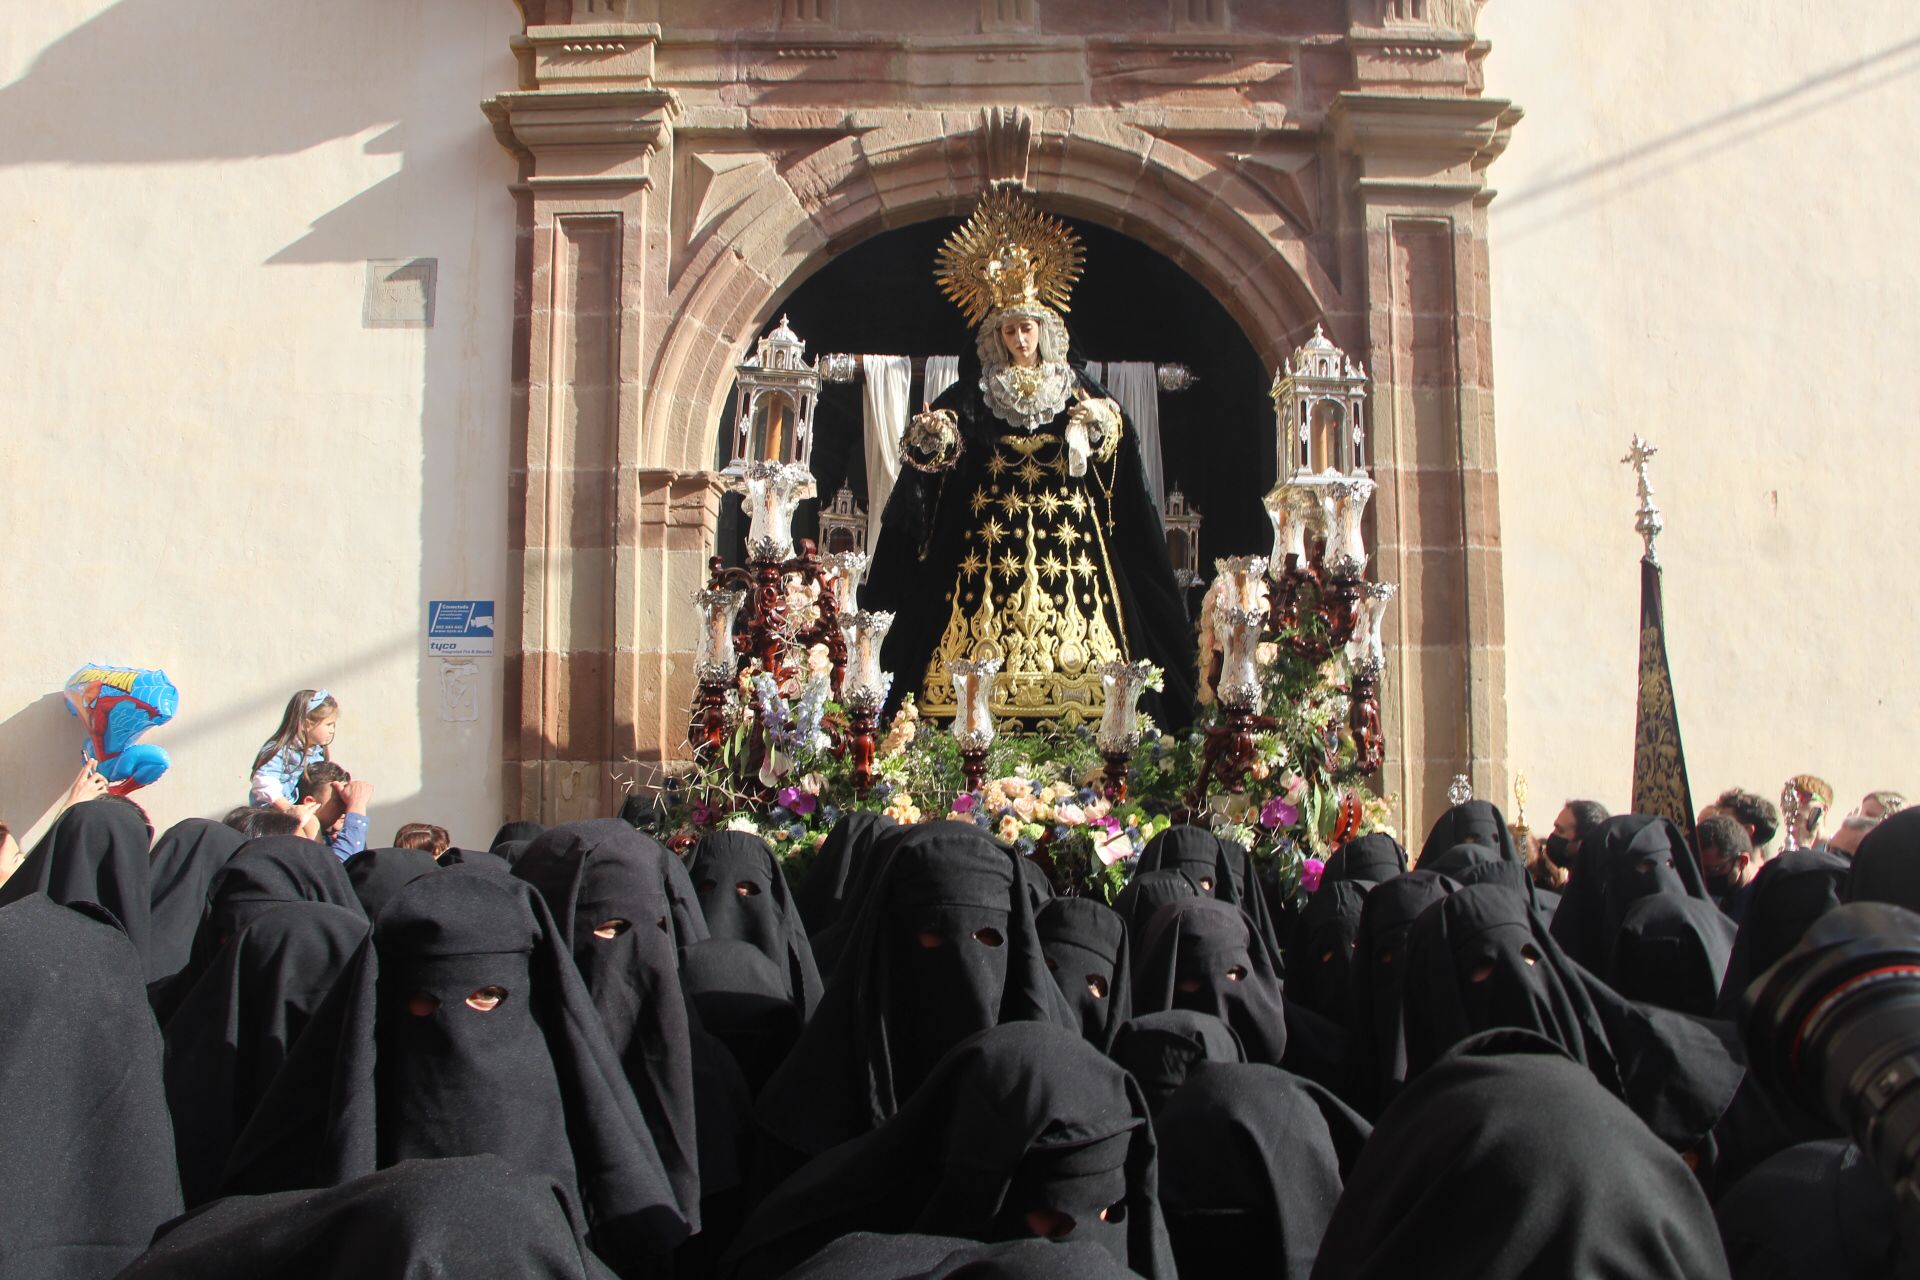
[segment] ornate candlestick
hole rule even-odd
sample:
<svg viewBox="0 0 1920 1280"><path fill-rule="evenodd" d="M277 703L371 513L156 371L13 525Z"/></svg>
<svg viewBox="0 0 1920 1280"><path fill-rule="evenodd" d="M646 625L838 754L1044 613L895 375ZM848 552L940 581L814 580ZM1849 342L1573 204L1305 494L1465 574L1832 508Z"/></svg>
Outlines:
<svg viewBox="0 0 1920 1280"><path fill-rule="evenodd" d="M1344 645L1354 632L1363 590L1362 579L1367 559L1362 523L1367 505L1376 487L1374 482L1362 474L1331 481L1321 488L1320 495L1327 536L1322 561L1328 587L1323 604L1335 645Z"/></svg>
<svg viewBox="0 0 1920 1280"><path fill-rule="evenodd" d="M734 486L743 496L743 503L749 516L748 555L755 562L782 562L793 555L792 519L798 504L814 494L814 480L808 468L800 464L757 461L745 465Z"/></svg>
<svg viewBox="0 0 1920 1280"><path fill-rule="evenodd" d="M1105 766L1105 797L1113 803L1124 802L1127 796L1127 770L1133 753L1140 741L1137 706L1138 697L1159 672L1159 668L1147 661L1128 662L1115 659L1099 664L1093 669L1102 677L1104 693L1103 715L1096 737Z"/></svg>
<svg viewBox="0 0 1920 1280"><path fill-rule="evenodd" d="M981 790L984 784L986 754L996 734L990 706L995 677L1001 668L1001 658L975 660L956 660L948 662L948 670L956 692L956 713L951 726L952 735L960 747L967 790L972 792Z"/></svg>
<svg viewBox="0 0 1920 1280"><path fill-rule="evenodd" d="M1257 649L1267 616L1265 609L1229 605L1215 610L1215 624L1221 647L1221 673L1216 686L1218 699L1227 712L1227 722L1209 731L1200 773L1190 803L1196 811L1203 806L1210 783L1219 781L1235 792L1244 789L1244 780L1255 759L1254 731L1272 727L1273 721L1260 715L1263 698L1257 660Z"/></svg>
<svg viewBox="0 0 1920 1280"><path fill-rule="evenodd" d="M1267 557L1249 555L1219 558L1215 561L1218 580L1224 582L1225 603L1243 609L1265 609L1267 605L1267 590L1265 580L1268 564Z"/></svg>
<svg viewBox="0 0 1920 1280"><path fill-rule="evenodd" d="M738 658L733 635L735 621L746 595L741 589L706 589L694 593L693 600L701 611L702 625L695 667L698 689L690 719L688 739L697 760L705 763L725 738L725 697L737 674Z"/></svg>
<svg viewBox="0 0 1920 1280"><path fill-rule="evenodd" d="M1785 839L1782 848L1783 853L1795 852L1802 848L1798 838L1797 827L1801 804L1799 787L1790 779L1782 788L1779 807ZM1648 554L1652 555L1652 537L1648 536Z"/></svg>
<svg viewBox="0 0 1920 1280"><path fill-rule="evenodd" d="M895 616L888 612L855 611L842 616L847 661L841 701L849 713L848 745L856 794L864 799L873 783L879 713L890 689L892 676L879 668L880 648Z"/></svg>
<svg viewBox="0 0 1920 1280"><path fill-rule="evenodd" d="M857 588L869 561L868 553L860 551L829 552L820 557L823 575L837 610L843 618L857 611Z"/></svg>

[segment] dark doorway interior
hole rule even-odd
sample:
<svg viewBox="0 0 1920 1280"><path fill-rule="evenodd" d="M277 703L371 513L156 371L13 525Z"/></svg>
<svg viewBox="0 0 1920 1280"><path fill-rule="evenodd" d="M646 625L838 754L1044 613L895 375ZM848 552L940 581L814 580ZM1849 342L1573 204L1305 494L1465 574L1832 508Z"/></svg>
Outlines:
<svg viewBox="0 0 1920 1280"><path fill-rule="evenodd" d="M1231 316L1207 289L1167 258L1137 240L1095 224L1067 218L1086 244L1086 264L1066 320L1076 345L1092 361L1148 360L1185 363L1199 378L1195 387L1160 396L1162 452L1169 493L1177 484L1204 519L1201 535L1201 573L1210 579L1214 557L1268 551L1272 535L1260 499L1275 480L1274 417L1267 391L1271 376ZM940 294L933 280L934 253L960 220L938 219L884 232L845 252L803 282L775 309L807 343L808 356L837 352L912 355L956 354L971 337L957 309ZM823 499L847 482L864 505L866 483L860 384L826 384L816 409L812 464ZM717 546L730 563L744 563L744 531L737 495L724 501ZM717 467L726 463L734 414L730 396L723 424L716 424ZM807 502L796 517L796 534L815 536L817 502ZM921 390L917 376L911 392L917 409Z"/></svg>

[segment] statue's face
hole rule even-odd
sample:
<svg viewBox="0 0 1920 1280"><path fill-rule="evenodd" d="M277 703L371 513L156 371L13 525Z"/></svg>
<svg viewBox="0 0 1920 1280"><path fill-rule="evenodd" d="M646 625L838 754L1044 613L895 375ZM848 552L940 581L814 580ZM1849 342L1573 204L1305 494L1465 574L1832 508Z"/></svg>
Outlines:
<svg viewBox="0 0 1920 1280"><path fill-rule="evenodd" d="M1019 367L1032 367L1038 364L1039 356L1040 327L1031 317L1009 317L1000 327L1000 336L1012 363Z"/></svg>

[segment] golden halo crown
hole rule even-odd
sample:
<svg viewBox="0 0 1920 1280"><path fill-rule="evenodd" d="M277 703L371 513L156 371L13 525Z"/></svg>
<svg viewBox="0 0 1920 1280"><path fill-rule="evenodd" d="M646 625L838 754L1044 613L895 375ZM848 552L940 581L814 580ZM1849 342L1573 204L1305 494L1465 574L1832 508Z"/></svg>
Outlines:
<svg viewBox="0 0 1920 1280"><path fill-rule="evenodd" d="M1059 220L1042 212L1005 186L987 192L966 222L944 242L937 256L936 281L947 297L961 309L969 325L975 325L997 310L1020 304L1039 304L1066 313L1071 290L1081 273L1084 253L1077 235Z"/></svg>

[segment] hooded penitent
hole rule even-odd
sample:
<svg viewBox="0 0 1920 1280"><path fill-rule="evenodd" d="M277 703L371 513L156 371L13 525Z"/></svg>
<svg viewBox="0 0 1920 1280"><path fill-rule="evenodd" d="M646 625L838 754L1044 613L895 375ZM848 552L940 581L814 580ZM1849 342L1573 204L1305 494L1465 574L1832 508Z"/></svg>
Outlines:
<svg viewBox="0 0 1920 1280"><path fill-rule="evenodd" d="M1267 903L1252 874L1246 851L1238 844L1222 839L1205 828L1178 824L1155 836L1141 853L1135 874L1167 870L1180 871L1198 886L1201 895L1238 906L1250 916L1279 963L1283 950L1275 925L1267 909Z"/></svg>
<svg viewBox="0 0 1920 1280"><path fill-rule="evenodd" d="M1408 933L1404 1011L1410 1080L1460 1042L1479 1032L1507 1028L1538 1032L1583 1066L1674 1148L1705 1162L1713 1156L1709 1135L1731 1101L1744 1072L1726 1044L1700 1022L1666 1010L1631 1004L1566 957L1517 893L1494 884L1467 887L1427 908Z"/></svg>
<svg viewBox="0 0 1920 1280"><path fill-rule="evenodd" d="M1847 902L1870 901L1889 903L1920 912L1920 807L1900 811L1885 819L1863 838L1853 856L1851 871L1843 893Z"/></svg>
<svg viewBox="0 0 1920 1280"><path fill-rule="evenodd" d="M92 914L96 907L62 905L38 893L0 907L0 1081L8 1099L6 1122L0 1129L0 1276L105 1280L144 1249L155 1228L180 1212L182 1204L162 1081L162 1047L142 982L140 958L122 932Z"/></svg>
<svg viewBox="0 0 1920 1280"><path fill-rule="evenodd" d="M1160 1196L1181 1275L1230 1277L1258 1260L1262 1274L1306 1280L1343 1186L1370 1132L1370 1125L1327 1090L1276 1068L1261 1065L1200 1063L1154 1120L1160 1144Z"/></svg>
<svg viewBox="0 0 1920 1280"><path fill-rule="evenodd" d="M148 981L165 975L150 955L152 885L149 852L150 835L141 812L128 801L115 797L104 797L71 806L56 821L12 875L0 887L0 907L38 892L58 903L94 903L110 912L141 957L141 968Z"/></svg>
<svg viewBox="0 0 1920 1280"><path fill-rule="evenodd" d="M612 1273L585 1247L584 1224L568 1213L573 1194L550 1177L523 1173L493 1155L407 1161L334 1188L226 1198L172 1224L118 1280L400 1280L463 1276L509 1276L517 1280L610 1280Z"/></svg>
<svg viewBox="0 0 1920 1280"><path fill-rule="evenodd" d="M1571 958L1595 972L1605 973L1614 940L1632 902L1642 897L1665 892L1711 902L1695 853L1675 824L1668 819L1638 815L1622 815L1603 822L1582 840L1581 851L1552 924L1553 937Z"/></svg>
<svg viewBox="0 0 1920 1280"><path fill-rule="evenodd" d="M248 840L213 877L186 968L153 989L155 1007L164 1026L182 998L196 985L222 947L251 920L274 907L291 902L315 902L338 906L364 917L365 912L339 859L325 846L294 835Z"/></svg>
<svg viewBox="0 0 1920 1280"><path fill-rule="evenodd" d="M1369 886L1368 882L1346 880L1328 884L1323 882L1309 898L1294 925L1286 962L1286 989L1288 998L1302 1003L1344 1028L1350 1021L1352 967L1356 937Z"/></svg>
<svg viewBox="0 0 1920 1280"><path fill-rule="evenodd" d="M552 827L536 839L514 865L514 875L535 887L550 910L635 1093L683 1209L692 1216L700 1194L699 1168L708 1168L711 1190L730 1180L714 1164L728 1154L723 1147L701 1162L695 1026L678 976L681 952L706 939L704 919L693 902L676 903L676 886L686 883L680 860L657 841L615 818ZM711 1128L736 1123L727 1114L743 1103L722 1107Z"/></svg>
<svg viewBox="0 0 1920 1280"><path fill-rule="evenodd" d="M232 1145L262 1102L292 1047L369 934L368 920L356 912L325 903L281 903L249 920L217 953L207 971L184 996L165 1031L167 1100L172 1114L186 1204L195 1206L217 1195Z"/></svg>
<svg viewBox="0 0 1920 1280"><path fill-rule="evenodd" d="M1507 823L1497 806L1482 800L1471 800L1452 807L1439 816L1423 844L1417 865L1420 869L1437 870L1428 865L1428 859L1457 844L1477 844L1494 851L1500 861L1524 864Z"/></svg>
<svg viewBox="0 0 1920 1280"><path fill-rule="evenodd" d="M1115 898L1113 908L1126 924L1130 939L1137 941L1142 937L1149 922L1160 908L1176 900L1205 896L1197 884L1186 873L1176 870L1141 871L1137 869Z"/></svg>
<svg viewBox="0 0 1920 1280"><path fill-rule="evenodd" d="M419 849L383 848L365 850L348 859L344 865L350 882L369 919L376 919L385 905L400 889L425 875L441 869L430 851Z"/></svg>
<svg viewBox="0 0 1920 1280"><path fill-rule="evenodd" d="M743 941L759 949L785 974L789 993L804 1019L818 1002L822 985L806 930L791 899L783 870L765 841L747 832L721 831L703 837L691 857L687 867L711 937Z"/></svg>
<svg viewBox="0 0 1920 1280"><path fill-rule="evenodd" d="M715 936L689 948L681 964L680 981L704 1029L722 1043L738 1065L750 1095L756 1095L791 1050L805 1021L790 994L786 975L752 944Z"/></svg>
<svg viewBox="0 0 1920 1280"><path fill-rule="evenodd" d="M911 1101L879 1127L818 1157L773 1191L749 1220L728 1259L737 1280L779 1276L835 1239L851 1231L917 1232L995 1242L1037 1236L1096 1244L1149 1280L1174 1275L1158 1205L1153 1134L1141 1090L1122 1070L1069 1030L1036 1022L999 1026L965 1039L935 1067Z"/></svg>
<svg viewBox="0 0 1920 1280"><path fill-rule="evenodd" d="M1710 1208L1689 1168L1586 1072L1536 1036L1505 1031L1464 1045L1412 1081L1379 1121L1340 1197L1311 1274L1318 1280L1520 1280L1533 1277L1633 1277L1637 1280L1714 1280L1729 1274Z"/></svg>
<svg viewBox="0 0 1920 1280"><path fill-rule="evenodd" d="M148 972L150 981L168 978L185 968L205 909L212 880L246 841L240 833L221 823L195 818L176 823L157 839L151 853L151 911Z"/></svg>
<svg viewBox="0 0 1920 1280"><path fill-rule="evenodd" d="M1844 857L1823 851L1799 850L1779 855L1765 863L1753 882L1744 917L1740 923L1719 995L1716 1016L1730 1019L1737 1018L1740 1002L1749 984L1795 947L1812 923L1842 902L1851 865Z"/></svg>
<svg viewBox="0 0 1920 1280"><path fill-rule="evenodd" d="M1459 888L1452 880L1431 871L1413 871L1381 883L1368 895L1355 936L1349 1028L1352 1036L1356 1099L1363 1110L1377 1116L1407 1079L1407 1058L1403 1014L1403 994L1407 967L1404 941L1415 920L1427 907Z"/></svg>
<svg viewBox="0 0 1920 1280"><path fill-rule="evenodd" d="M1321 879L1321 886L1344 881L1354 881L1370 884L1382 883L1408 870L1408 857L1406 851L1392 836L1380 831L1348 840L1326 862Z"/></svg>
<svg viewBox="0 0 1920 1280"><path fill-rule="evenodd" d="M946 716L956 707L948 661L996 654L1004 664L994 688L992 714L1001 721L1059 720L1102 704L1101 662L1148 658L1164 671L1165 691L1142 700L1161 725L1182 727L1192 715L1193 636L1165 548L1164 531L1146 486L1137 433L1073 352L1063 319L1082 256L1077 236L1008 188L990 191L941 251L939 279L976 332L960 353L959 380L908 428L905 469L887 501L862 604L896 614L883 649L883 665L898 674L895 696L914 693L923 712ZM1000 328L1013 320L1037 326L1037 363L1020 368L1008 353ZM950 447L920 449L917 432L926 423L939 422Z"/></svg>
<svg viewBox="0 0 1920 1280"><path fill-rule="evenodd" d="M1226 1022L1237 1034L1252 1061L1281 1066L1288 1046L1288 1019L1272 955L1257 936L1252 920L1235 906L1207 898L1191 898L1164 906L1148 925L1135 965L1135 1008L1144 1013L1178 1008L1211 1014Z"/></svg>
<svg viewBox="0 0 1920 1280"><path fill-rule="evenodd" d="M1077 1031L1079 1024L1047 970L1025 885L1012 853L970 824L937 822L901 828L847 937L846 950L796 1048L763 1090L754 1111L761 1130L788 1152L807 1157L868 1131L897 1111L944 1053L969 1035L1003 1022L1039 1020Z"/></svg>
<svg viewBox="0 0 1920 1280"><path fill-rule="evenodd" d="M1195 1069L1204 1062L1244 1063L1247 1055L1238 1037L1224 1021L1210 1014L1174 1008L1136 1016L1121 1026L1109 1055L1141 1085L1152 1113L1156 1115Z"/></svg>
<svg viewBox="0 0 1920 1280"><path fill-rule="evenodd" d="M596 1251L618 1270L634 1271L680 1244L690 1228L606 1031L540 897L515 878L455 871L430 874L400 890L300 1039L228 1162L228 1190L248 1194L335 1185L411 1159L494 1154L524 1174L552 1176L580 1205Z"/></svg>
<svg viewBox="0 0 1920 1280"><path fill-rule="evenodd" d="M824 931L838 920L848 900L850 885L856 880L856 869L864 864L865 856L880 835L898 825L884 814L862 811L843 815L834 825L800 883L793 888L793 899L811 939L818 940ZM827 966L822 965L822 976L826 976Z"/></svg>
<svg viewBox="0 0 1920 1280"><path fill-rule="evenodd" d="M1610 985L1625 998L1700 1017L1712 1017L1735 939L1735 926L1715 904L1675 894L1657 894L1639 899L1629 907L1616 937L1606 976Z"/></svg>
<svg viewBox="0 0 1920 1280"><path fill-rule="evenodd" d="M1885 1178L1851 1141L1835 1139L1794 1145L1771 1156L1716 1200L1715 1213L1734 1280L1872 1280L1916 1274L1910 1248L1902 1257L1901 1208Z"/></svg>
<svg viewBox="0 0 1920 1280"><path fill-rule="evenodd" d="M1039 911L1037 925L1047 967L1077 1015L1084 1038L1104 1052L1110 1049L1119 1027L1132 1015L1130 963L1125 925L1111 907L1088 897L1050 899Z"/></svg>

